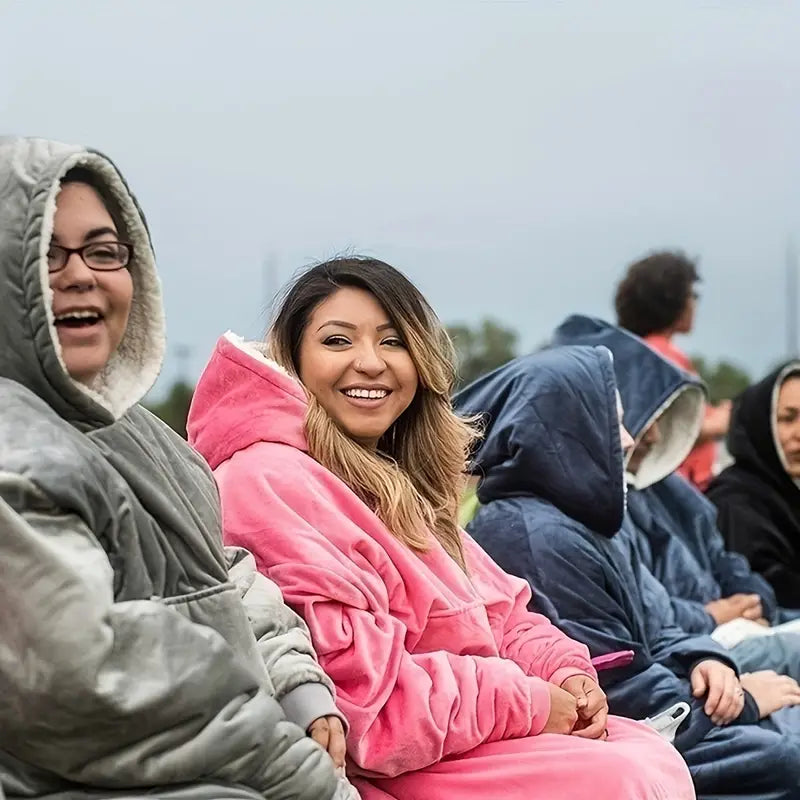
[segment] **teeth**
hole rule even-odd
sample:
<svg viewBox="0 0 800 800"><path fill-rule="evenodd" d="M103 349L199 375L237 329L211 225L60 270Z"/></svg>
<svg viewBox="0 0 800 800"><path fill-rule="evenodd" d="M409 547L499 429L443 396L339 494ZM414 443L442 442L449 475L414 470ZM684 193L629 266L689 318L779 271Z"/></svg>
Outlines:
<svg viewBox="0 0 800 800"><path fill-rule="evenodd" d="M387 396L388 392L382 389L377 390L357 389L351 389L344 392L347 396L364 399L381 399Z"/></svg>
<svg viewBox="0 0 800 800"><path fill-rule="evenodd" d="M85 310L87 311L72 311L57 315L54 321L61 321L71 319L99 319L100 315L95 311Z"/></svg>

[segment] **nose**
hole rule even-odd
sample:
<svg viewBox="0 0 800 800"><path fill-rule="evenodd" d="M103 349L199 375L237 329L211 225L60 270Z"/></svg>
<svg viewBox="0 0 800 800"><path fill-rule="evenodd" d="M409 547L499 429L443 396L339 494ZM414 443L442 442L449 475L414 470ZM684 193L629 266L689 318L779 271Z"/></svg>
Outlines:
<svg viewBox="0 0 800 800"><path fill-rule="evenodd" d="M54 281L50 284L62 290L73 290L84 291L97 286L97 277L94 271L88 267L78 253L70 253L63 269L53 275Z"/></svg>
<svg viewBox="0 0 800 800"><path fill-rule="evenodd" d="M624 426L620 424L621 447L622 445L623 452L628 452L634 445L634 441L630 434Z"/></svg>
<svg viewBox="0 0 800 800"><path fill-rule="evenodd" d="M644 438L649 445L654 445L660 442L661 438L660 429L657 422L654 422L650 427L647 432Z"/></svg>
<svg viewBox="0 0 800 800"><path fill-rule="evenodd" d="M355 359L354 366L357 372L373 377L381 374L386 368L386 364L378 351L375 347L369 345L362 348Z"/></svg>

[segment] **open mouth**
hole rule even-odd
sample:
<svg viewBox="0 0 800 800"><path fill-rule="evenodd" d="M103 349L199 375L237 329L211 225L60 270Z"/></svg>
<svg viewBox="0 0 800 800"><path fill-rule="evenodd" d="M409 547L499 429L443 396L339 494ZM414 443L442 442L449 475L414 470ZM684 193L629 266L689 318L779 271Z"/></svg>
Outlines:
<svg viewBox="0 0 800 800"><path fill-rule="evenodd" d="M93 327L103 321L104 317L100 312L89 310L84 311L71 311L56 315L54 320L56 327L60 328L75 329L84 329Z"/></svg>

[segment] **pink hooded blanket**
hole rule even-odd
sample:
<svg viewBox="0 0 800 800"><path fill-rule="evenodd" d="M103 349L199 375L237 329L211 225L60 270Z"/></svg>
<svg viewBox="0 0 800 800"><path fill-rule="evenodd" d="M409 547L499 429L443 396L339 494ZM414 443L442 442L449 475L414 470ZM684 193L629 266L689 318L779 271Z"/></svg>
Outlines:
<svg viewBox="0 0 800 800"><path fill-rule="evenodd" d="M688 800L695 797L687 768L676 751L648 728L630 720L609 717L607 742L541 733L549 714L548 682L559 684L575 674L595 675L586 647L566 637L544 617L527 611L530 594L527 584L502 572L465 533L464 540L469 578L431 536L430 550L420 555L399 542L368 507L342 481L308 455L304 430L306 396L300 384L263 356L258 345L246 344L229 334L221 338L197 388L189 420L190 439L214 470L221 492L226 540L254 552L259 568L281 587L285 600L306 619L321 663L336 685L338 705L349 719L348 747L351 773L365 800L497 799Z"/></svg>

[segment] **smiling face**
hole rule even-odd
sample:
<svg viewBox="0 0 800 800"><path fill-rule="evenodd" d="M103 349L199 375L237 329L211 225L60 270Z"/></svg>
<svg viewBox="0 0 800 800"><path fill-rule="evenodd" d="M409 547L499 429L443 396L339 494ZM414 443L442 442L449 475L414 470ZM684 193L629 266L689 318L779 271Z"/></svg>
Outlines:
<svg viewBox="0 0 800 800"><path fill-rule="evenodd" d="M300 379L341 430L352 439L373 450L380 439L412 403L419 385L417 370L406 347L385 311L372 294L359 288L343 287L334 292L314 309L303 332L298 355Z"/></svg>
<svg viewBox="0 0 800 800"><path fill-rule="evenodd" d="M776 433L779 445L783 453L783 460L789 474L793 479L800 479L800 376L795 375L787 379L782 385L779 392L776 413Z"/></svg>
<svg viewBox="0 0 800 800"><path fill-rule="evenodd" d="M96 271L89 268L78 253L70 253L63 269L49 273L49 283L53 294L52 309L64 363L70 376L79 382L90 383L104 368L122 340L126 329L133 296L132 278L127 268L110 271ZM112 218L96 190L87 184L75 182L63 185L57 196L50 256L53 264L63 253L58 248L77 248L90 243L117 242L119 237Z"/></svg>

